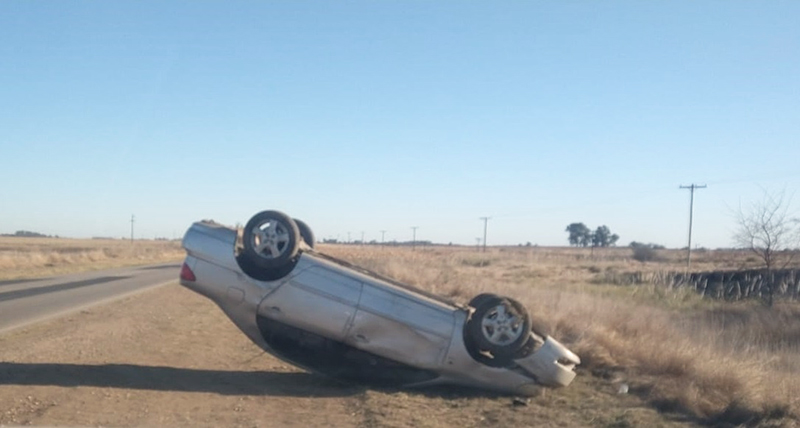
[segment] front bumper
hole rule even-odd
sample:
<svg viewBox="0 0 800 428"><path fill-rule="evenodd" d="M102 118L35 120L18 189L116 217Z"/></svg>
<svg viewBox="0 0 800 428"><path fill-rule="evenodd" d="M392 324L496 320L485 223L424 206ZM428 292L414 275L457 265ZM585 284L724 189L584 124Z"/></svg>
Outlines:
<svg viewBox="0 0 800 428"><path fill-rule="evenodd" d="M556 340L548 336L543 344L537 351L526 357L515 361L517 365L534 377L538 383L549 386L560 387L568 386L572 382L576 375L575 368L580 362L580 358Z"/></svg>

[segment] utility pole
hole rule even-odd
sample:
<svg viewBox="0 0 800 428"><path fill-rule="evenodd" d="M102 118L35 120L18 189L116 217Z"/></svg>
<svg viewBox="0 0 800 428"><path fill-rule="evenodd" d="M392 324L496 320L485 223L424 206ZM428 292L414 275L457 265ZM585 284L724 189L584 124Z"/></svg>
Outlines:
<svg viewBox="0 0 800 428"><path fill-rule="evenodd" d="M361 234L361 244L362 246L365 245L364 236L364 231L362 231Z"/></svg>
<svg viewBox="0 0 800 428"><path fill-rule="evenodd" d="M689 186L679 186L680 189L690 189L690 201L689 224L688 244L687 251L687 273L690 268L691 260L691 249L692 235L693 213L693 198L695 189L703 189L707 187L706 185L700 185L692 184Z"/></svg>
<svg viewBox="0 0 800 428"><path fill-rule="evenodd" d="M480 247L481 239L480 237L476 237L476 251L480 251Z"/></svg>
<svg viewBox="0 0 800 428"><path fill-rule="evenodd" d="M131 243L133 243L134 239L134 228L135 216L132 214L130 222L131 224Z"/></svg>
<svg viewBox="0 0 800 428"><path fill-rule="evenodd" d="M483 252L486 252L486 244L487 228L488 220L492 218L490 217L480 217L479 219L484 221L484 226L483 245Z"/></svg>
<svg viewBox="0 0 800 428"><path fill-rule="evenodd" d="M412 247L412 251L416 250L415 249L416 239L416 231L418 227L418 226L411 227L412 231L413 229Z"/></svg>
<svg viewBox="0 0 800 428"><path fill-rule="evenodd" d="M385 235L386 230L381 230L381 247L385 246L384 245L384 241Z"/></svg>
<svg viewBox="0 0 800 428"><path fill-rule="evenodd" d="M349 231L347 234L348 238L347 239L347 244L350 244L351 240L351 236Z"/></svg>

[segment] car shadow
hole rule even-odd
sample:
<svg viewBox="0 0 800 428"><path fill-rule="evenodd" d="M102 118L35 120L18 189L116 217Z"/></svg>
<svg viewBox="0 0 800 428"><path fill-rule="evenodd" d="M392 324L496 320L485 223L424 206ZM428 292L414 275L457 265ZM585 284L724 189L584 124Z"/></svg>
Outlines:
<svg viewBox="0 0 800 428"><path fill-rule="evenodd" d="M0 362L0 385L81 387L83 386L160 391L205 392L227 395L265 395L299 397L331 397L350 396L363 392L364 388L338 382L332 379L303 372L233 371L199 369L123 364L106 364L94 365L84 364Z"/></svg>

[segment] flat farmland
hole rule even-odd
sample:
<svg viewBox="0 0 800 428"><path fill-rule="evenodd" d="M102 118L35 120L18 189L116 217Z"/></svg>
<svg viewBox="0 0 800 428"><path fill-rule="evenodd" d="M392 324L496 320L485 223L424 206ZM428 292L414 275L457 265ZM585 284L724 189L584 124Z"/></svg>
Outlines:
<svg viewBox="0 0 800 428"><path fill-rule="evenodd" d="M601 282L608 272L679 270L683 264L680 253L665 251L660 262L643 264L631 259L629 249L589 249L493 248L482 254L471 248L428 247L416 249L321 245L319 250L462 302L483 291L512 295L527 305L537 323L580 355L584 360L574 384L564 389L544 389L530 400L515 403L513 398L458 388L426 390L367 389L308 374L270 356L249 342L211 301L173 284L0 335L0 425L122 426L394 426L398 427L493 426L697 426L702 425L797 426L800 395L800 362L797 357L800 340L800 309L794 303L781 301L771 308L757 302L728 303L701 299L692 292L645 285L621 286ZM709 252L698 256L698 264L713 267L739 264L746 254Z"/></svg>
<svg viewBox="0 0 800 428"><path fill-rule="evenodd" d="M0 280L28 278L38 278L62 274L120 267L153 264L181 260L185 254L181 248L179 241L153 240L88 239L16 237L0 237Z"/></svg>

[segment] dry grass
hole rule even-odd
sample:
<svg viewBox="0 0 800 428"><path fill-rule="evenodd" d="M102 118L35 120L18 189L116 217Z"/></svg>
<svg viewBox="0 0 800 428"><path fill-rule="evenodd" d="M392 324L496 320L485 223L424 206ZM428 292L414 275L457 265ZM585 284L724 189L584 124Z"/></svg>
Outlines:
<svg viewBox="0 0 800 428"><path fill-rule="evenodd" d="M179 260L185 256L179 242L142 240L132 242L123 240L101 239L30 238L14 237L0 237L0 280L21 278L42 277L88 270L96 270L117 267L148 264Z"/></svg>
<svg viewBox="0 0 800 428"><path fill-rule="evenodd" d="M555 337L566 343L583 357L583 372L630 384L632 392L643 397L659 410L686 414L708 423L756 426L797 426L800 407L800 305L786 302L769 309L754 302L728 303L705 300L687 290L668 290L653 286L613 286L593 283L593 279L607 271L660 270L681 270L684 266L683 252L662 251L660 262L643 264L632 260L629 249L603 249L590 256L588 250L575 249L519 248L490 249L486 254L463 248L431 247L419 249L345 246L321 246L323 251L398 279L464 302L480 292L491 291L513 296L527 305L536 321ZM741 267L749 263L747 254L739 252L707 251L693 255L693 269L704 270Z"/></svg>
<svg viewBox="0 0 800 428"><path fill-rule="evenodd" d="M582 374L630 384L630 391L642 397L659 410L686 414L708 423L756 426L797 426L800 407L800 308L797 304L781 303L771 309L752 302L734 304L700 299L695 293L655 286L619 286L596 283L597 278L612 272L649 272L684 270L683 252L661 250L658 262L643 263L632 260L629 248L595 250L539 248L493 248L482 254L470 248L429 247L416 249L320 245L322 251L403 281L464 302L480 292L491 291L512 296L526 304L540 327L567 344L583 358ZM178 242L17 238L0 238L0 279L48 276L67 272L179 260L184 254ZM738 252L709 251L693 253L693 270L737 269L753 263L748 254Z"/></svg>

